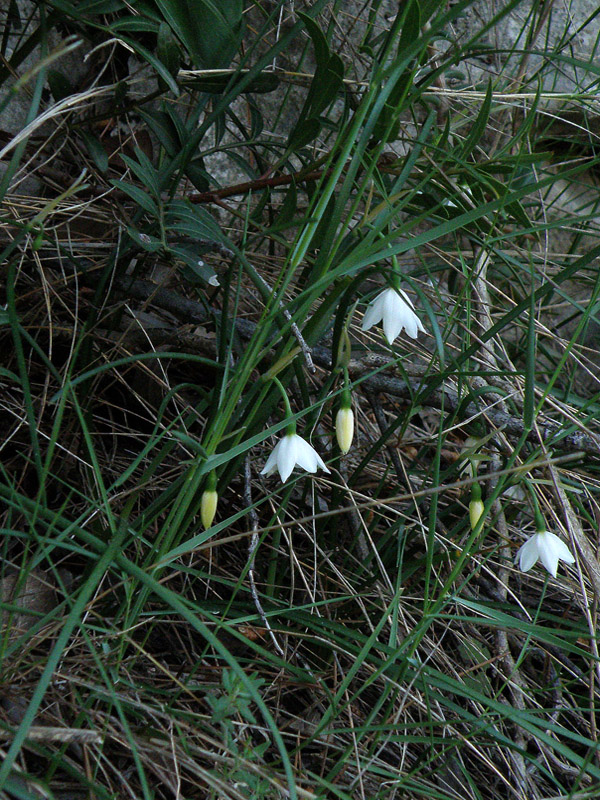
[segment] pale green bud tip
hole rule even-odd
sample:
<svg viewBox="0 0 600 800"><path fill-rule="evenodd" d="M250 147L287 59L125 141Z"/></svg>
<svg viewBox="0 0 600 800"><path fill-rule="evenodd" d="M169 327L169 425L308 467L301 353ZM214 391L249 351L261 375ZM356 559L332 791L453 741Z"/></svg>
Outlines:
<svg viewBox="0 0 600 800"><path fill-rule="evenodd" d="M471 500L469 507L469 513L471 528L474 529L479 521L484 512L484 503L480 500Z"/></svg>
<svg viewBox="0 0 600 800"><path fill-rule="evenodd" d="M203 492L201 500L201 520L205 530L212 526L216 513L218 501L218 493L214 490L208 489Z"/></svg>
<svg viewBox="0 0 600 800"><path fill-rule="evenodd" d="M354 416L351 408L340 408L336 416L336 436L338 444L342 453L345 454L349 451L352 443L354 432Z"/></svg>
<svg viewBox="0 0 600 800"><path fill-rule="evenodd" d="M471 497L469 507L469 513L471 528L475 529L484 511L484 504L481 498L481 489L479 484L476 482L471 485Z"/></svg>

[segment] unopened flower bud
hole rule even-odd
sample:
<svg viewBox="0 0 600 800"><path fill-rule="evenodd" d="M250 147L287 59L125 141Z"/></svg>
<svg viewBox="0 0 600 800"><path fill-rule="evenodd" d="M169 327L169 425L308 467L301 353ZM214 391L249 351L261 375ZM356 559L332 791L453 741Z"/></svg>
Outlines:
<svg viewBox="0 0 600 800"><path fill-rule="evenodd" d="M475 529L480 519L484 512L484 504L481 498L481 489L478 483L473 483L471 490L471 498L469 506L469 513L471 528Z"/></svg>
<svg viewBox="0 0 600 800"><path fill-rule="evenodd" d="M205 530L212 526L216 513L218 501L218 495L216 489L216 476L213 470L208 476L207 483L202 495L201 500L200 514L202 523Z"/></svg>
<svg viewBox="0 0 600 800"><path fill-rule="evenodd" d="M349 451L352 443L354 432L354 416L351 407L343 407L338 410L336 417L336 436L338 444L342 453L345 454Z"/></svg>

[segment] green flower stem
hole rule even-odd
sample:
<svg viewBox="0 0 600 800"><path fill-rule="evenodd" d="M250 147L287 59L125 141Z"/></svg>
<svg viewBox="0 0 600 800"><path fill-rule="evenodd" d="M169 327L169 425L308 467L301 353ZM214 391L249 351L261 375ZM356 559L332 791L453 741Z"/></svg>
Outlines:
<svg viewBox="0 0 600 800"><path fill-rule="evenodd" d="M288 435L296 433L296 424L294 420L292 420L293 414L287 393L280 380L276 377L272 377L271 380L276 385L280 392L284 403L286 416L290 421L286 429L286 434Z"/></svg>
<svg viewBox="0 0 600 800"><path fill-rule="evenodd" d="M536 532L541 533L545 532L547 529L546 523L540 509L536 493L530 481L526 477L523 481L529 493L533 508Z"/></svg>
<svg viewBox="0 0 600 800"><path fill-rule="evenodd" d="M341 394L340 401L340 408L345 409L349 409L352 407L350 386L351 386L347 365L344 368L344 388Z"/></svg>
<svg viewBox="0 0 600 800"><path fill-rule="evenodd" d="M401 272L399 266L398 260L396 255L392 255L392 269L389 280L391 287L397 290L400 289L401 279Z"/></svg>
<svg viewBox="0 0 600 800"><path fill-rule="evenodd" d="M216 491L217 487L217 478L215 470L211 470L208 474L206 478L205 487L204 486L205 491Z"/></svg>

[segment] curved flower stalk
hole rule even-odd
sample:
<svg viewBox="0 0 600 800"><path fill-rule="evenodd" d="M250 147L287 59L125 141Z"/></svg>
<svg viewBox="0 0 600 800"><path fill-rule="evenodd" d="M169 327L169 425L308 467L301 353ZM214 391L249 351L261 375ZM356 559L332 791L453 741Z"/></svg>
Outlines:
<svg viewBox="0 0 600 800"><path fill-rule="evenodd" d="M282 483L287 480L296 465L310 473L314 473L320 468L327 473L331 473L316 451L307 441L294 432L289 432L281 438L269 456L265 465L260 474L268 476L278 470Z"/></svg>
<svg viewBox="0 0 600 800"><path fill-rule="evenodd" d="M365 313L362 324L362 330L366 331L382 320L384 334L390 346L404 328L411 338L416 339L419 331L425 330L419 318L415 312L413 304L407 294L402 289L390 287L381 292L370 304Z"/></svg>
<svg viewBox="0 0 600 800"><path fill-rule="evenodd" d="M575 559L564 542L555 534L546 530L539 530L522 545L517 554L520 569L524 572L529 571L539 559L552 576L556 578L559 559L568 564L574 563Z"/></svg>

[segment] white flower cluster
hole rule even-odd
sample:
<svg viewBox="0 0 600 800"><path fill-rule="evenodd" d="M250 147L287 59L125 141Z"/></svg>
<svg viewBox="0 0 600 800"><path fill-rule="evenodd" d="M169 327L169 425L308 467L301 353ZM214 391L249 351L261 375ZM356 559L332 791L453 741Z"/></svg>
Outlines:
<svg viewBox="0 0 600 800"><path fill-rule="evenodd" d="M364 315L361 329L365 332L381 321L385 337L390 346L403 330L414 340L424 328L408 295L399 288L389 287L381 292L369 305ZM279 440L270 454L260 474L269 476L278 471L282 483L287 481L296 466L310 473L316 473L319 468L329 475L330 471L313 446L295 432L295 423L291 423L286 434ZM522 571L527 572L540 560L550 574L556 578L559 560L571 565L575 560L567 546L558 536L542 528L543 520L537 508L536 515L537 532L518 550L516 558ZM345 454L350 450L354 431L354 417L347 383L336 418L335 431L341 453ZM202 520L206 529L211 526L214 519L218 497L213 483L205 491L202 498ZM473 485L469 511L470 522L473 530L477 529L485 509L479 486L476 481ZM471 454L471 445L467 465L462 467L461 473L469 467L469 474L475 478L476 471L475 461L484 457ZM280 384L288 414L291 418L291 409L283 388ZM521 487L512 487L514 492ZM470 444L477 444L475 439Z"/></svg>
<svg viewBox="0 0 600 800"><path fill-rule="evenodd" d="M391 344L404 329L412 339L417 337L419 331L424 331L424 327L415 312L413 304L407 294L403 290L390 287L381 292L369 305L363 319L362 328L365 332L381 320L387 341ZM296 465L310 473L315 473L319 468L329 473L328 469L314 448L295 432L289 432L280 439L269 456L261 474L268 476L278 471L283 483L287 480ZM336 415L336 437L341 453L346 454L350 449L354 432L354 416L349 404L341 406Z"/></svg>

